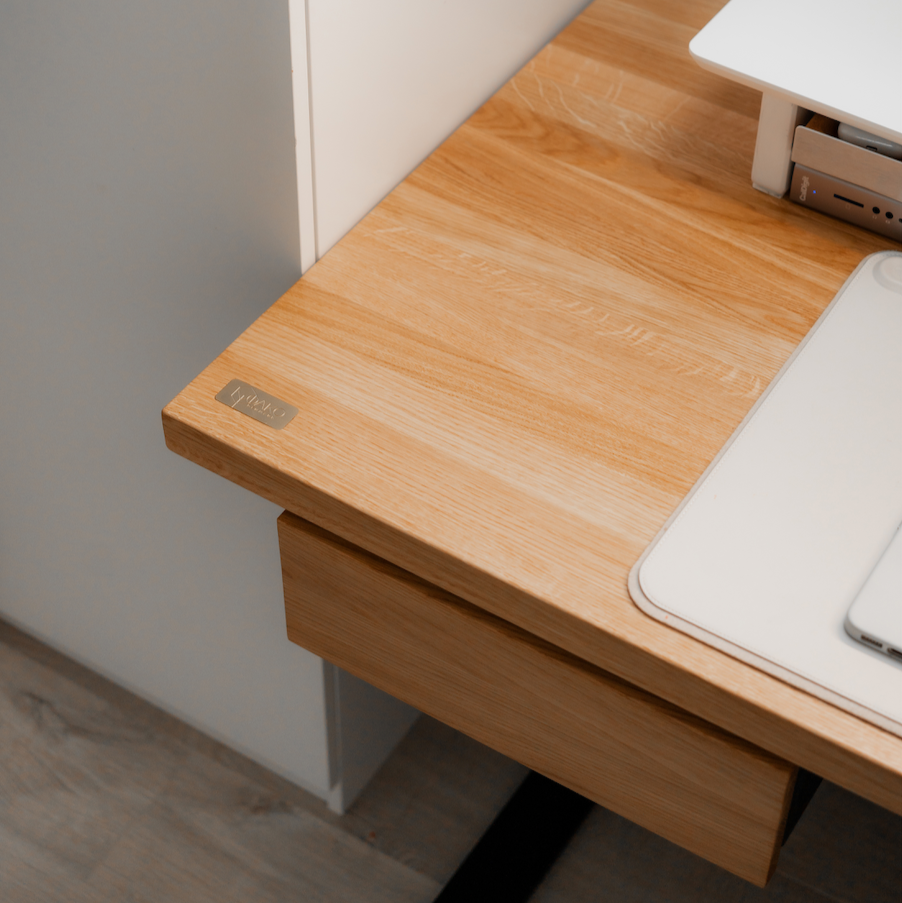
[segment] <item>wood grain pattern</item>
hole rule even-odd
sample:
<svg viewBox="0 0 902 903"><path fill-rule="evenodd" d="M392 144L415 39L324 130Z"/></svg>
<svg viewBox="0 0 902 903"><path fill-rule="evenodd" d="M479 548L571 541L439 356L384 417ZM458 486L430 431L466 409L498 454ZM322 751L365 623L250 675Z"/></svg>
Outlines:
<svg viewBox="0 0 902 903"><path fill-rule="evenodd" d="M163 411L168 447L455 595L740 737L902 813L902 741L642 615L626 593L628 570L862 257L892 245L886 240L752 190L749 180L759 96L698 69L688 60L687 36L715 13L718 3L598 0L498 93ZM300 408L299 416L279 434L215 402L212 396L236 376Z"/></svg>
<svg viewBox="0 0 902 903"><path fill-rule="evenodd" d="M775 870L796 769L785 762L442 591L286 512L278 521L289 638L438 719L761 887Z"/></svg>

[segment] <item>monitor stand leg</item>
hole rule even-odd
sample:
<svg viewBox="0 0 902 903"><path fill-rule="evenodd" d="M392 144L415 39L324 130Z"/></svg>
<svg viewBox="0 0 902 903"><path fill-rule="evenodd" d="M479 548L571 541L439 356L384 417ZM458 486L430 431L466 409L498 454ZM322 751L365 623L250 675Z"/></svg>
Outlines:
<svg viewBox="0 0 902 903"><path fill-rule="evenodd" d="M792 169L791 155L795 129L810 112L785 99L765 92L762 97L754 159L752 169L752 183L755 188L773 196L782 198L789 188Z"/></svg>

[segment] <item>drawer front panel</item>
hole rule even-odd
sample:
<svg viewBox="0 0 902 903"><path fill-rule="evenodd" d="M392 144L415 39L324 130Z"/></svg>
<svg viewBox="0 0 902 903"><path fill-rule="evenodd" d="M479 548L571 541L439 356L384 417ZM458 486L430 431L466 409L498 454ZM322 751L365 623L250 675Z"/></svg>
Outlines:
<svg viewBox="0 0 902 903"><path fill-rule="evenodd" d="M547 643L287 512L278 519L289 639L464 733L660 835L758 885L765 884L775 866L796 771L792 765Z"/></svg>

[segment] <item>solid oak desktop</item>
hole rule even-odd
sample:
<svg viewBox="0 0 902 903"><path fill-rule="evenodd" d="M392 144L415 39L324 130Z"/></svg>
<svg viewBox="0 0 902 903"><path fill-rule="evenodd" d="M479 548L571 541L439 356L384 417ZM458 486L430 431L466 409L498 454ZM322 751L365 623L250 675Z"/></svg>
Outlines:
<svg viewBox="0 0 902 903"><path fill-rule="evenodd" d="M291 639L510 756L758 884L774 869L797 765L902 813L902 740L646 617L629 600L626 574L861 258L891 242L755 191L749 181L760 95L700 70L687 53L689 40L715 13L720 2L597 1L523 69L163 411L168 447L288 509L279 520L288 627ZM235 378L299 409L278 432L214 399Z"/></svg>

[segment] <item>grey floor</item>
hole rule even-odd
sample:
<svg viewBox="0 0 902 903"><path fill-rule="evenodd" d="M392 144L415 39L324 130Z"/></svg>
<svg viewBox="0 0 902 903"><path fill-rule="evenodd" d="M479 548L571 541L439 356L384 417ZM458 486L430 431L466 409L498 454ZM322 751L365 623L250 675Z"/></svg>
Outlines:
<svg viewBox="0 0 902 903"><path fill-rule="evenodd" d="M524 776L522 767L430 719L421 719L352 809L343 817L332 815L320 801L0 622L0 899L5 903L89 903L183 901L220 903L266 901L361 901L365 903L429 903ZM610 813L596 808L534 897L535 903L648 903L794 901L801 903L898 903L902 898L902 820L832 785L823 785L783 851L776 877L761 891Z"/></svg>

